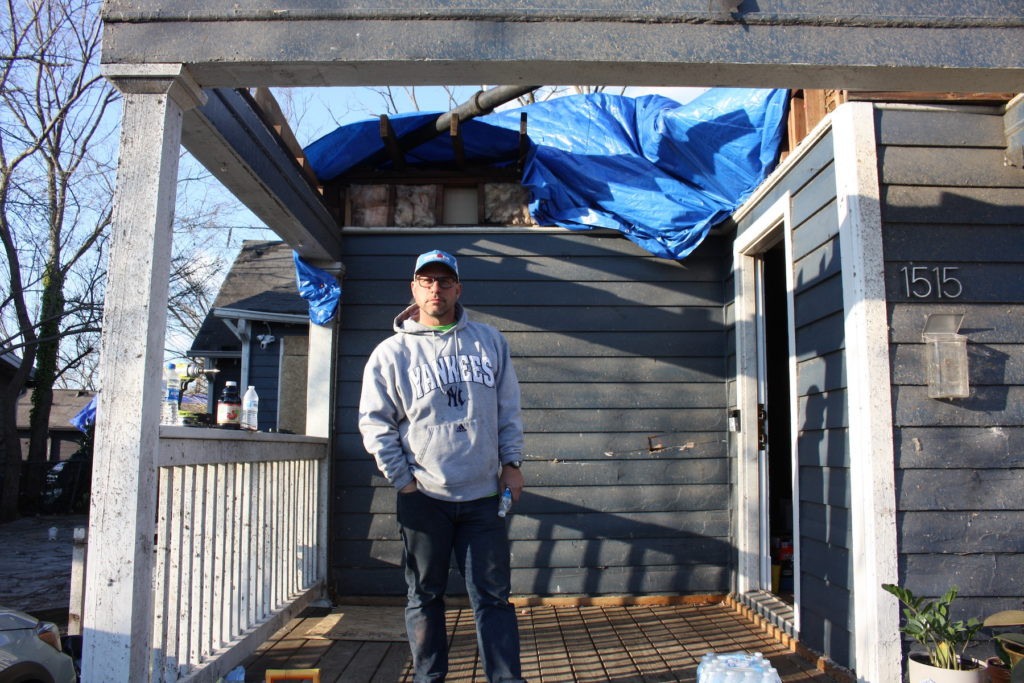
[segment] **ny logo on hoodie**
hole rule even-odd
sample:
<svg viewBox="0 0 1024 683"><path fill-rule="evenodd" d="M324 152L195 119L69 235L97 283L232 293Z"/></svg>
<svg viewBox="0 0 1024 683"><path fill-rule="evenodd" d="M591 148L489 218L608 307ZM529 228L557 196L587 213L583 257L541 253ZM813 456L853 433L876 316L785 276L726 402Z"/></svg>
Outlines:
<svg viewBox="0 0 1024 683"><path fill-rule="evenodd" d="M463 389L460 387L450 387L446 392L449 407L460 407L464 405L466 401L463 395ZM460 429L457 431L465 431L465 428L459 425Z"/></svg>

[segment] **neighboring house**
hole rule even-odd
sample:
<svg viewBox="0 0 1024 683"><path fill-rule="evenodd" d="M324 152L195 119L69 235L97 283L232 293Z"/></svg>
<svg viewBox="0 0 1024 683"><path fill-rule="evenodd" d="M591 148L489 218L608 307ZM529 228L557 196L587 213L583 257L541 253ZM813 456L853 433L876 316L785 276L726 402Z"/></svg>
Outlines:
<svg viewBox="0 0 1024 683"><path fill-rule="evenodd" d="M67 460L79 447L83 433L69 422L90 402L95 392L86 390L54 389L49 422L48 451L48 459L51 463ZM27 458L30 433L29 417L31 408L31 391L19 398L17 417L17 428L22 441L22 456Z"/></svg>
<svg viewBox="0 0 1024 683"><path fill-rule="evenodd" d="M237 381L242 394L250 384L254 386L259 397L259 426L262 431L283 430L302 434L305 426L305 380L307 368L308 304L298 295L291 247L280 242L246 241L222 284L212 307L187 354L191 358L201 359L205 368L219 370L209 375L208 412L215 414L216 399L227 380Z"/></svg>

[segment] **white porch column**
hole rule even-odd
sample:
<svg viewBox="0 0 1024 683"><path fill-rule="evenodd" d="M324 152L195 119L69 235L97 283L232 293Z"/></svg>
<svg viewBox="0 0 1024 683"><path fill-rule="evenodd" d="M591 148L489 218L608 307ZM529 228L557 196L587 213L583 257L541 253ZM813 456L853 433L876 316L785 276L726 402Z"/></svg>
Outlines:
<svg viewBox="0 0 1024 683"><path fill-rule="evenodd" d="M199 104L203 94L180 64L151 64L137 66L117 65L104 71L124 95L121 133L101 349L100 375L101 381L94 460L83 634L83 681L148 681L153 627L153 549L156 509L156 461L172 227L183 111Z"/></svg>
<svg viewBox="0 0 1024 683"><path fill-rule="evenodd" d="M878 683L900 680L901 661L898 602L881 589L881 584L897 582L897 540L889 340L885 290L880 191L873 106L869 103L846 103L832 115L842 266L848 396L851 505L855 663L858 681Z"/></svg>
<svg viewBox="0 0 1024 683"><path fill-rule="evenodd" d="M320 579L326 581L328 574L328 533L330 494L330 464L333 457L334 445L332 430L335 400L334 392L337 363L337 342L341 308L340 303L336 314L325 326L309 322L307 382L306 436L326 437L329 441L329 454L319 464L318 516L317 521L318 574ZM328 263L319 262L311 264L329 273L341 282L344 272L344 265L338 262Z"/></svg>
<svg viewBox="0 0 1024 683"><path fill-rule="evenodd" d="M333 391L336 367L336 349L338 324L341 314L340 302L336 315L324 326L309 322L309 330L306 401L306 435L330 438L334 406L334 395ZM330 274L340 282L343 277L345 269L341 262L318 262L310 261L311 265Z"/></svg>

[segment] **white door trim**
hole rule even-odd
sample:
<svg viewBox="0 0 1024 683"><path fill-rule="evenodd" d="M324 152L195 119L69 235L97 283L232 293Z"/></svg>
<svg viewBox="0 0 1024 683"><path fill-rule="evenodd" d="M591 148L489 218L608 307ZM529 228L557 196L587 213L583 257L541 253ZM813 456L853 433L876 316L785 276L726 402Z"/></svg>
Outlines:
<svg viewBox="0 0 1024 683"><path fill-rule="evenodd" d="M893 435L889 343L883 255L880 190L873 105L869 103L845 103L832 116L844 303L852 534L850 553L853 566L853 601L855 624L855 663L859 681L896 681L901 677L900 639L898 634L899 614L896 600L881 590L880 584L897 581L897 558Z"/></svg>
<svg viewBox="0 0 1024 683"><path fill-rule="evenodd" d="M766 572L762 530L765 501L757 435L757 406L759 402L760 317L757 281L759 267L758 256L777 241L781 230L785 250L787 299L790 389L789 396L793 501L794 551L795 627L799 629L800 573L799 561L798 464L796 459L797 415L793 288L794 284L792 269L791 194L786 192L758 218L752 226L738 236L734 244L734 272L736 307L735 326L737 366L736 387L740 421L737 445L737 538L738 554L737 591L742 594L752 590L770 590L770 578Z"/></svg>

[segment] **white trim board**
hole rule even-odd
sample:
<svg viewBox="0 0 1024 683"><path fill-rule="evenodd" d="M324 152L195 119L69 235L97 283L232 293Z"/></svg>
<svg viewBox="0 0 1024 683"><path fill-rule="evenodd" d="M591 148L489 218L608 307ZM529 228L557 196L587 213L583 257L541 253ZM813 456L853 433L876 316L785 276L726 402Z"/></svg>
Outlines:
<svg viewBox="0 0 1024 683"><path fill-rule="evenodd" d="M882 232L874 108L870 103L853 102L842 105L832 115L845 325L852 541L850 551L853 568L855 663L859 681L887 682L901 679L901 654L898 634L899 614L896 600L881 590L880 584L897 581L897 558L893 437L888 331L882 247Z"/></svg>
<svg viewBox="0 0 1024 683"><path fill-rule="evenodd" d="M760 466L756 418L759 389L758 303L756 289L757 257L781 238L785 247L788 326L787 330L789 358L790 459L792 467L794 544L794 577L800 576L799 519L798 511L799 485L796 440L798 432L797 415L793 288L794 282L792 269L791 194L787 191L772 205L762 212L758 220L738 237L734 244L736 356L737 368L737 405L740 411L740 428L737 445L737 543L739 558L736 589L740 596L754 590L770 590L770 577L766 577L760 562L765 553L761 531L765 491ZM794 580L795 603L793 628L799 633L800 581Z"/></svg>

